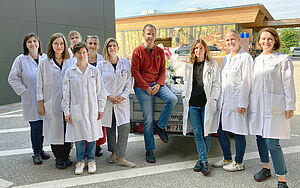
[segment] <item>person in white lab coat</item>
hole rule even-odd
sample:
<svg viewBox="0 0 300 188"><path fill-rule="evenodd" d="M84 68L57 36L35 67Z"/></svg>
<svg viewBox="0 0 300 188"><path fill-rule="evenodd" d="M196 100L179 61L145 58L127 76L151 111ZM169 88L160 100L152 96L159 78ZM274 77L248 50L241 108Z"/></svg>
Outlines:
<svg viewBox="0 0 300 188"><path fill-rule="evenodd" d="M68 51L70 56L70 60L72 60L75 64L76 62L76 58L73 54L72 50L74 45L80 42L82 42L82 40L83 40L81 35L78 31L74 30L70 30L72 31L69 31L68 36L68 40L70 44L70 48L69 46Z"/></svg>
<svg viewBox="0 0 300 188"><path fill-rule="evenodd" d="M72 61L66 60L70 58L69 57L68 49L66 40L63 34L59 33L56 33L52 35L48 44L47 54L47 58L42 61L39 65L39 69L37 89L38 111L41 116L43 116L43 133L46 142L50 143L52 151L56 159L56 169L64 169L67 167L72 165L72 161L69 159L69 155L71 148L71 143L65 142L65 123L61 107L62 93L62 83L64 74L67 68L68 68L73 64Z"/></svg>
<svg viewBox="0 0 300 188"><path fill-rule="evenodd" d="M194 41L190 50L190 62L185 64L184 85L184 90L182 94L184 111L183 114L183 133L185 136L188 123L188 116L193 129L195 141L199 159L193 170L197 172L201 171L204 175L208 175L212 168L208 164L207 158L209 149L210 139L209 133L216 133L218 128L217 117L217 102L220 92L219 68L217 62L211 59L210 52L208 47L204 40L199 39Z"/></svg>
<svg viewBox="0 0 300 188"><path fill-rule="evenodd" d="M129 95L132 89L133 80L131 74L131 67L129 62L125 59L119 58L117 55L119 48L117 41L113 38L108 38L104 44L103 53L104 61L99 63L96 67L100 70L105 86L105 88L108 93L107 101L105 107L103 121L103 125L107 127L108 151L112 152L111 156L106 160L110 163L115 163L118 165L128 167L134 167L137 165L124 159L128 139L128 135L130 130L130 110ZM116 128L118 132L118 137L116 141Z"/></svg>
<svg viewBox="0 0 300 188"><path fill-rule="evenodd" d="M230 53L224 57L221 70L221 94L218 102L219 112L219 121L218 138L224 155L224 159L213 164L216 167L223 167L224 170L229 171L239 171L245 169L243 162L246 146L246 142L245 135L248 135L247 113L246 113L249 103L249 97L251 85L251 68L253 64L253 60L249 53L245 52L241 47L239 33L235 30L229 30L225 35L225 42L230 50ZM235 160L232 161L230 142L228 135L228 132L233 133L235 138L236 153Z"/></svg>
<svg viewBox="0 0 300 188"><path fill-rule="evenodd" d="M283 188L287 187L285 175L287 174L286 166L282 150L279 141L281 139L290 139L290 120L294 115L296 96L294 81L294 69L291 58L287 55L278 52L281 46L280 40L277 31L273 28L264 28L259 32L258 37L257 46L264 51L254 60L253 75L253 84L250 97L249 118L249 124L250 134L256 135L256 139L259 153L263 168L253 176L256 181L263 181L271 177L269 161L269 152L270 152L275 172L278 177L278 187Z"/></svg>
<svg viewBox="0 0 300 188"><path fill-rule="evenodd" d="M87 154L88 166L88 173L96 173L95 151L96 147L96 140L103 136L100 119L102 118L107 95L104 86L100 73L97 68L87 63L88 50L85 44L80 42L74 45L73 50L73 54L77 59L77 63L67 70L64 77L63 86L63 93L62 108L64 112L67 123L66 138L66 142L75 142L76 150L76 157L78 162L76 165L75 174L82 174L85 166L85 158ZM85 147L85 142L87 142L87 147Z"/></svg>
<svg viewBox="0 0 300 188"><path fill-rule="evenodd" d="M38 113L37 106L36 89L38 74L38 65L41 60L47 56L43 53L41 43L38 37L33 33L29 33L24 37L23 44L23 54L19 55L14 61L10 72L8 77L8 81L11 86L16 93L16 94L21 96L21 100L23 109L23 117L25 121L29 121L30 127L31 141L34 155L33 158L33 164L42 164L42 159L49 159L50 155L43 150L43 142L44 138L42 134L43 126L43 122L41 117Z"/></svg>
<svg viewBox="0 0 300 188"><path fill-rule="evenodd" d="M88 49L88 63L94 66L97 66L98 63L100 63L100 61L103 61L103 56L98 53L99 47L100 49L100 44L99 39L97 35L87 35L86 38L85 42ZM95 156L97 156L99 157L103 155L103 151L102 150L101 145L105 144L106 140L106 130L105 126L102 126L103 137L96 141L96 149Z"/></svg>

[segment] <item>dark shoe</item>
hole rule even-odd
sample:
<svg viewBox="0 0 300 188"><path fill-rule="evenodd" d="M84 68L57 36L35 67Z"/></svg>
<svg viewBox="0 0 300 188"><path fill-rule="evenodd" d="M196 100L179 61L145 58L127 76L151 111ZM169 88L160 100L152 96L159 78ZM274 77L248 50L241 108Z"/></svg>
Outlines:
<svg viewBox="0 0 300 188"><path fill-rule="evenodd" d="M63 169L65 169L67 167L65 161L64 161L61 159L57 159L56 162L56 168L60 170Z"/></svg>
<svg viewBox="0 0 300 188"><path fill-rule="evenodd" d="M156 162L155 157L152 150L148 151L146 151L146 162L151 163L155 163Z"/></svg>
<svg viewBox="0 0 300 188"><path fill-rule="evenodd" d="M168 135L166 133L164 129L162 129L157 126L155 126L155 130L158 135L163 142L166 143L168 142Z"/></svg>
<svg viewBox="0 0 300 188"><path fill-rule="evenodd" d="M264 169L262 169L257 173L254 175L254 180L260 182L264 181L272 176L271 175L270 169L262 168Z"/></svg>
<svg viewBox="0 0 300 188"><path fill-rule="evenodd" d="M280 182L279 180L278 184L278 188L288 188L288 184L287 186L286 182Z"/></svg>
<svg viewBox="0 0 300 188"><path fill-rule="evenodd" d="M67 167L72 166L73 163L69 157L68 159L64 161L66 166Z"/></svg>
<svg viewBox="0 0 300 188"><path fill-rule="evenodd" d="M40 154L34 154L34 156L32 156L33 160L33 163L37 165L43 164L42 163L42 159Z"/></svg>
<svg viewBox="0 0 300 188"><path fill-rule="evenodd" d="M43 150L42 150L40 154L42 159L45 160L49 159L50 158L50 154L46 152Z"/></svg>
<svg viewBox="0 0 300 188"><path fill-rule="evenodd" d="M211 168L208 164L208 162L201 162L201 170L203 175L207 175L211 172Z"/></svg>
<svg viewBox="0 0 300 188"><path fill-rule="evenodd" d="M196 164L193 169L195 172L199 172L202 171L202 168L200 160L198 160L198 162Z"/></svg>
<svg viewBox="0 0 300 188"><path fill-rule="evenodd" d="M96 146L96 149L95 156L100 157L104 154L103 153L101 146Z"/></svg>

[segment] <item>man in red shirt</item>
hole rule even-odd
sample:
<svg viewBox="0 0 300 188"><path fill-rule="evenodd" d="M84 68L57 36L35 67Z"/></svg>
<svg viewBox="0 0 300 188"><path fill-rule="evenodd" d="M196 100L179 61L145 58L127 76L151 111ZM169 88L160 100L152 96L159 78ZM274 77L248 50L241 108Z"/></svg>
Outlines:
<svg viewBox="0 0 300 188"><path fill-rule="evenodd" d="M143 112L143 129L146 153L146 162L152 163L156 162L153 152L155 148L153 128L153 114L154 100L155 96L163 100L165 104L161 113L161 115L155 127L156 132L164 143L168 143L168 136L165 131L165 128L172 111L178 100L176 96L168 87L164 85L165 79L165 59L164 50L156 46L154 43L156 36L156 28L151 24L146 24L143 29L143 33L144 43L136 48L134 49L132 57L132 66L131 64L132 75L135 79L134 90L137 97L139 101L141 108Z"/></svg>

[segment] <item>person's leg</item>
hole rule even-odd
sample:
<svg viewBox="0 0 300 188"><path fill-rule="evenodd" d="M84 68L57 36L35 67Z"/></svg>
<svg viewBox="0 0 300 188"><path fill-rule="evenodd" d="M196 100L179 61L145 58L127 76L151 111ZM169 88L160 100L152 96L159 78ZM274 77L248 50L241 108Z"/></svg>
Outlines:
<svg viewBox="0 0 300 188"><path fill-rule="evenodd" d="M42 149L43 138L42 133L42 121L40 120L36 121L31 121L29 122L31 129L31 141L34 155L35 154L40 154Z"/></svg>
<svg viewBox="0 0 300 188"><path fill-rule="evenodd" d="M194 133L194 137L197 150L198 154L198 157L201 162L207 162L207 154L206 145L204 141L202 126L201 119L201 112L200 107L196 107L190 106L189 109L189 116L192 127Z"/></svg>
<svg viewBox="0 0 300 188"><path fill-rule="evenodd" d="M222 124L220 121L218 132L217 130L218 135L218 139L223 152L224 160L228 161L232 161L232 157L231 150L230 141L227 131L223 131L222 128Z"/></svg>
<svg viewBox="0 0 300 188"><path fill-rule="evenodd" d="M117 149L116 154L118 158L123 158L125 157L125 153L127 145L128 137L130 129L130 125L131 124L127 123L125 124L124 124L118 127L118 132Z"/></svg>
<svg viewBox="0 0 300 188"><path fill-rule="evenodd" d="M88 162L93 161L95 161L95 153L96 145L96 141L92 142L87 142L87 158Z"/></svg>
<svg viewBox="0 0 300 188"><path fill-rule="evenodd" d="M264 168L270 169L269 162L269 154L268 147L266 143L266 139L261 136L257 135L256 137L256 141L259 155L260 157L261 163L262 163Z"/></svg>
<svg viewBox="0 0 300 188"><path fill-rule="evenodd" d="M76 160L79 162L85 162L85 141L83 140L81 141L79 141L75 142L76 150Z"/></svg>
<svg viewBox="0 0 300 188"><path fill-rule="evenodd" d="M157 124L158 127L162 129L165 129L166 126L173 109L177 103L178 101L178 99L176 95L166 86L161 86L156 96L163 100L165 104L161 112L161 114Z"/></svg>
<svg viewBox="0 0 300 188"><path fill-rule="evenodd" d="M146 151L153 151L155 148L154 136L153 125L153 116L154 100L154 96L151 96L139 87L136 87L134 90L141 107L143 114L143 130L145 143L145 147Z"/></svg>
<svg viewBox="0 0 300 188"><path fill-rule="evenodd" d="M113 110L112 117L112 121L110 129L108 126L107 131L107 139L108 147L108 151L112 152L111 156L107 159L107 162L112 163L114 163L116 160L116 149L117 151L116 146L117 148L116 143L116 121L114 112Z"/></svg>
<svg viewBox="0 0 300 188"><path fill-rule="evenodd" d="M208 156L208 154L210 145L210 135L206 136L204 136L204 122L205 108L203 107L199 108L201 109L201 117L202 129L202 133L203 135L206 148L206 152Z"/></svg>
<svg viewBox="0 0 300 188"><path fill-rule="evenodd" d="M241 164L243 163L243 158L245 153L246 147L246 140L245 135L241 135L235 134L235 143L236 151L235 162Z"/></svg>
<svg viewBox="0 0 300 188"><path fill-rule="evenodd" d="M287 173L286 165L284 157L281 146L280 147L279 139L275 139L267 138L266 141L266 143L270 152L273 164L275 171L275 173L278 177L278 181L282 182L286 182L285 176Z"/></svg>

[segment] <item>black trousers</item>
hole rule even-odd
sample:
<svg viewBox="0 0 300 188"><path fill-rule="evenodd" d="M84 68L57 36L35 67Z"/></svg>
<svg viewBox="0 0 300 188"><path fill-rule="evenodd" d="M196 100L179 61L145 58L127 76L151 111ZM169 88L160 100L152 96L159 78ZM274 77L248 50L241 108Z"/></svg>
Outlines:
<svg viewBox="0 0 300 188"><path fill-rule="evenodd" d="M66 161L69 157L69 156L71 149L71 142L64 142L64 144L62 145L51 144L52 153L53 153L56 159L60 159L64 161ZM66 121L64 121L64 136L66 132Z"/></svg>

